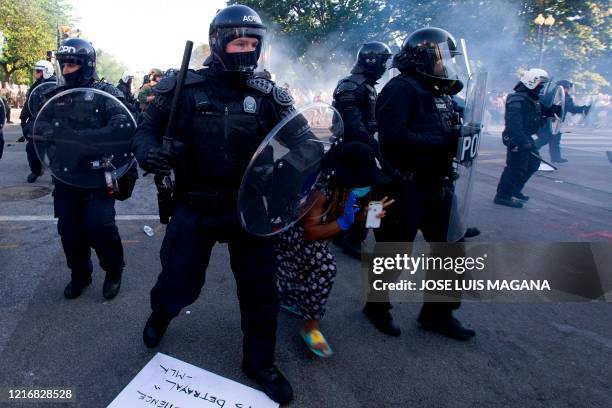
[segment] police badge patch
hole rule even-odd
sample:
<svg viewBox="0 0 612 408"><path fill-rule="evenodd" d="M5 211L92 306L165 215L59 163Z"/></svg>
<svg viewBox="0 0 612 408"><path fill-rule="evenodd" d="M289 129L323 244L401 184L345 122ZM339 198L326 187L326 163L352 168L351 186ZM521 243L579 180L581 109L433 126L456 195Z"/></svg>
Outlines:
<svg viewBox="0 0 612 408"><path fill-rule="evenodd" d="M257 106L256 103L255 99L251 96L246 96L243 102L243 106L244 112L249 113L256 113Z"/></svg>

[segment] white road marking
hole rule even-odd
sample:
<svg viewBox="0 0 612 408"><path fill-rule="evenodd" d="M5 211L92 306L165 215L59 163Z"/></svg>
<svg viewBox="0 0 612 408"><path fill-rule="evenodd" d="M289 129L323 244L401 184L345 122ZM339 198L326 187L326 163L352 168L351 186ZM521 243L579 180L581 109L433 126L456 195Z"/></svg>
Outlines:
<svg viewBox="0 0 612 408"><path fill-rule="evenodd" d="M46 221L48 222L57 220L51 215L12 215L4 216L0 215L0 222L12 222L35 221ZM139 220L159 220L159 215L117 215L116 220L126 221Z"/></svg>

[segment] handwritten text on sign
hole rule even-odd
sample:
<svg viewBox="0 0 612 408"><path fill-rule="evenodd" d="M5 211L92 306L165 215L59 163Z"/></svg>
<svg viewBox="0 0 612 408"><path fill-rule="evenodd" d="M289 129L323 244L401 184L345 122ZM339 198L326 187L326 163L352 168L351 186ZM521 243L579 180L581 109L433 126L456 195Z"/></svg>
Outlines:
<svg viewBox="0 0 612 408"><path fill-rule="evenodd" d="M107 408L131 408L140 407L163 408L278 408L278 404L269 399L264 393L182 361L158 352L149 362L110 404Z"/></svg>

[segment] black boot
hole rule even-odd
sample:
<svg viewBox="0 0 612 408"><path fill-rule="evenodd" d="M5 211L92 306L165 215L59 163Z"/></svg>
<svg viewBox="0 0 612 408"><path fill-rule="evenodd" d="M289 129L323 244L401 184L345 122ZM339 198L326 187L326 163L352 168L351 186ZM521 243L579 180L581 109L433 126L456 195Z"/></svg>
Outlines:
<svg viewBox="0 0 612 408"><path fill-rule="evenodd" d="M31 172L27 177L27 182L29 183L33 183L43 174L38 174Z"/></svg>
<svg viewBox="0 0 612 408"><path fill-rule="evenodd" d="M514 208L522 208L523 204L520 202L510 197L511 198L505 198L497 196L495 196L494 201L495 204L502 205Z"/></svg>
<svg viewBox="0 0 612 408"><path fill-rule="evenodd" d="M422 310L417 320L423 329L434 331L451 338L459 340L468 340L475 336L475 331L465 327L457 319L453 317L451 312L447 315L442 315L438 316L424 313Z"/></svg>
<svg viewBox="0 0 612 408"><path fill-rule="evenodd" d="M114 298L118 293L121 287L122 271L116 272L107 272L106 275L103 286L103 297L109 300Z"/></svg>
<svg viewBox="0 0 612 408"><path fill-rule="evenodd" d="M471 227L467 228L465 233L464 238L472 238L477 236L480 235L481 231L478 228L474 227Z"/></svg>
<svg viewBox="0 0 612 408"><path fill-rule="evenodd" d="M518 192L514 194L513 193L513 197L523 202L525 202L529 200L529 196L524 195L522 192Z"/></svg>
<svg viewBox="0 0 612 408"><path fill-rule="evenodd" d="M398 336L401 334L401 330L399 326L393 321L393 318L389 311L380 307L372 306L372 303L368 302L364 308L363 312L379 331L391 336Z"/></svg>
<svg viewBox="0 0 612 408"><path fill-rule="evenodd" d="M250 378L258 382L262 389L269 398L280 404L287 404L293 400L293 389L288 381L274 364L273 365L263 368L256 369L249 366L245 363L243 363L242 368L244 373Z"/></svg>
<svg viewBox="0 0 612 408"><path fill-rule="evenodd" d="M152 312L148 320L147 321L143 331L143 340L146 346L150 348L156 347L162 339L172 318L157 312Z"/></svg>
<svg viewBox="0 0 612 408"><path fill-rule="evenodd" d="M64 292L64 296L68 299L74 299L80 296L86 287L91 284L91 277L87 280L83 281L71 280L65 288Z"/></svg>

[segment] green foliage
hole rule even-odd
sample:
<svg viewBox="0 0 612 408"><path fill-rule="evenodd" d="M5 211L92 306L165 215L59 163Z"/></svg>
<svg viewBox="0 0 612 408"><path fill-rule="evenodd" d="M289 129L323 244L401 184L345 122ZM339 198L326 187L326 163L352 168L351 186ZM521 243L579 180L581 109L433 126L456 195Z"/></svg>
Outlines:
<svg viewBox="0 0 612 408"><path fill-rule="evenodd" d="M71 19L69 15L70 8L64 4L62 0L0 0L0 30L5 34L5 43L0 61L0 76L4 82L13 79L28 82L32 80L32 67L35 62L46 57L46 51L56 49L56 25L70 23Z"/></svg>
<svg viewBox="0 0 612 408"><path fill-rule="evenodd" d="M96 55L97 59L96 64L96 71L100 79L103 79L107 82L116 85L124 72L128 69L124 64L116 60L114 56L101 49L96 49Z"/></svg>
<svg viewBox="0 0 612 408"><path fill-rule="evenodd" d="M608 86L605 78L610 78L610 66L611 10L599 0L432 0L428 1L408 0L313 0L308 2L291 0L229 0L230 4L240 3L250 6L261 14L274 35L269 41L285 40L290 44L291 60L310 67L311 71L326 75L325 70L319 68L330 62L337 63L348 55L353 56L363 42L375 40L398 46L409 33L419 28L433 26L445 28L457 38L466 38L474 67L487 67L497 87L511 87L517 80L516 72L524 68L537 65L539 57L538 27L532 22L539 13L555 16L556 22L547 32L544 48L543 68L549 70L556 78L565 77L581 83L578 78L592 78L584 82L585 86Z"/></svg>

